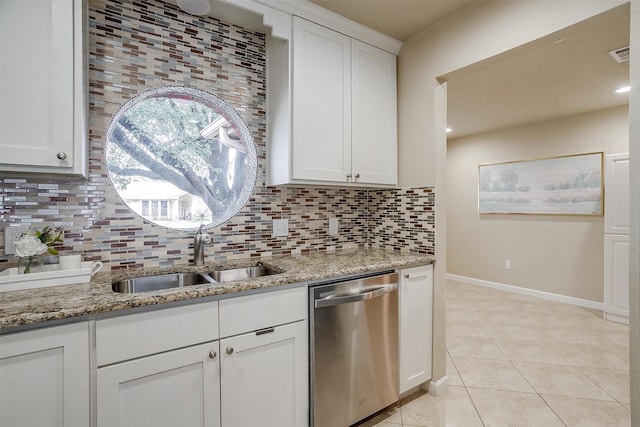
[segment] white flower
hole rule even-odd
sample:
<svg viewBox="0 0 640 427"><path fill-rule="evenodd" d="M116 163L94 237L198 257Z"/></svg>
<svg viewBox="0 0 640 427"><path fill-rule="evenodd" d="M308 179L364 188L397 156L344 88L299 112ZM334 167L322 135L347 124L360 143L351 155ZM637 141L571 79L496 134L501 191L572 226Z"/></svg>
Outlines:
<svg viewBox="0 0 640 427"><path fill-rule="evenodd" d="M19 257L28 257L36 255L40 255L48 251L48 246L40 241L33 233L27 233L22 235L19 239L14 242L15 246L15 255Z"/></svg>

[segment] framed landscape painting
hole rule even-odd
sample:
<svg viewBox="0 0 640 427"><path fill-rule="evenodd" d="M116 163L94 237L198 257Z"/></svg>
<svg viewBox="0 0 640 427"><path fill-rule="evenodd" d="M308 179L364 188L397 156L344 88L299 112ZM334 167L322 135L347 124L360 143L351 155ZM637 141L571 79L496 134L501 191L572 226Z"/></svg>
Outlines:
<svg viewBox="0 0 640 427"><path fill-rule="evenodd" d="M603 215L603 153L600 152L536 160L484 165L479 165L479 214L549 214L572 215Z"/></svg>

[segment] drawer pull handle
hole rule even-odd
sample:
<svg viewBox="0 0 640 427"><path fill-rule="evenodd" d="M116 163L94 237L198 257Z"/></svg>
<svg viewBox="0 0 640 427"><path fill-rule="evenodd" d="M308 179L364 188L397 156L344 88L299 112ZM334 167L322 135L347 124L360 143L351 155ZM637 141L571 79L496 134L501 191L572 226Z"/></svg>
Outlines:
<svg viewBox="0 0 640 427"><path fill-rule="evenodd" d="M211 359L215 359L217 356L217 352L213 351L210 351L209 354L209 358Z"/></svg>
<svg viewBox="0 0 640 427"><path fill-rule="evenodd" d="M62 152L58 152L56 157L60 160L65 160L67 157L66 153Z"/></svg>
<svg viewBox="0 0 640 427"><path fill-rule="evenodd" d="M274 328L272 326L271 328L267 328L259 330L256 331L256 336L265 334L272 333L274 332Z"/></svg>
<svg viewBox="0 0 640 427"><path fill-rule="evenodd" d="M233 354L234 352L234 351L233 347L227 347L226 349L226 353L229 355Z"/></svg>

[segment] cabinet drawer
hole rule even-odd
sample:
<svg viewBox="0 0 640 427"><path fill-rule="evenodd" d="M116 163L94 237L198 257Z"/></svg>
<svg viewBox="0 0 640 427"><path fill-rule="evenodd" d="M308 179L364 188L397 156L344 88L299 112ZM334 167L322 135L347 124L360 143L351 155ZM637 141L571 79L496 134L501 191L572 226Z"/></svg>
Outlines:
<svg viewBox="0 0 640 427"><path fill-rule="evenodd" d="M101 366L130 359L218 339L218 301L196 304L129 315L96 321L96 349L97 365Z"/></svg>
<svg viewBox="0 0 640 427"><path fill-rule="evenodd" d="M220 301L220 336L225 337L235 335L286 323L307 319L307 287L270 292L236 298L225 299Z"/></svg>

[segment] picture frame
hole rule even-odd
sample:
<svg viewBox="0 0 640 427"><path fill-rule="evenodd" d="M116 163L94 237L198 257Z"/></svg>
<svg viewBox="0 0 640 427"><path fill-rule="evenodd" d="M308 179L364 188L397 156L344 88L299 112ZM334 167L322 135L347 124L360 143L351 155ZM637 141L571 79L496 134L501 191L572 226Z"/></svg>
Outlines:
<svg viewBox="0 0 640 427"><path fill-rule="evenodd" d="M604 208L603 187L603 152L590 153L555 157L532 160L480 165L478 169L478 209L480 214L524 214L547 215L579 215L602 216Z"/></svg>

